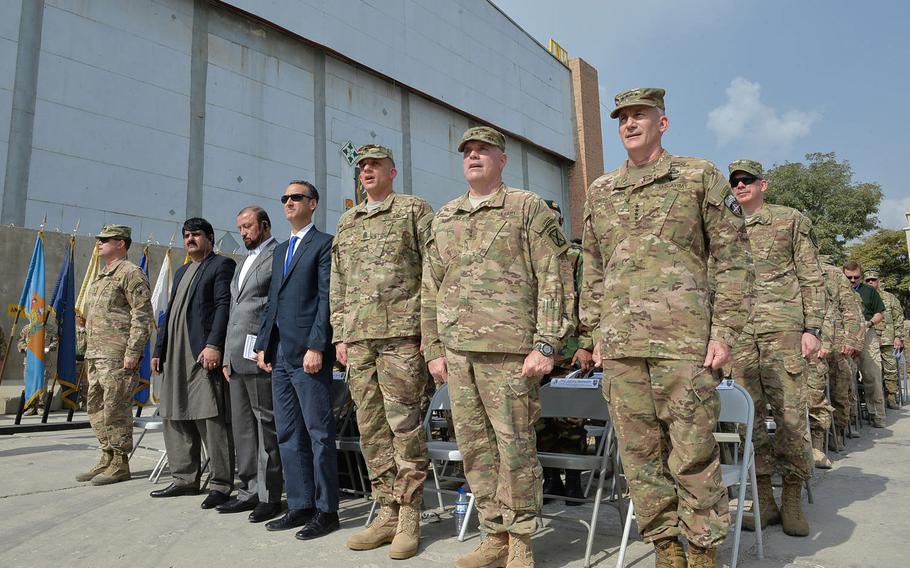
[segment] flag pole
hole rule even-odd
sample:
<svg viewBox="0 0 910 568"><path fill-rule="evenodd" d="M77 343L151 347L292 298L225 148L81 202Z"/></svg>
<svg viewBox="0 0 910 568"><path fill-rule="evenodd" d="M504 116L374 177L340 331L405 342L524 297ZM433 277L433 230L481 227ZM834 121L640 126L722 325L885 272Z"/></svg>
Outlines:
<svg viewBox="0 0 910 568"><path fill-rule="evenodd" d="M57 382L59 365L59 360L57 365L55 365L55 371L52 380L51 388L47 390L45 385L45 392L44 394L45 402L41 423L47 423L52 402ZM79 229L80 219L78 219L71 234L69 250L67 254L69 259L67 263L73 260L74 256L75 236ZM53 310L53 306L45 311L45 330L48 317ZM57 351L59 359L60 348L59 347L60 330L58 325L57 331L58 345ZM72 420L72 413L69 412L67 421ZM60 275L58 275L58 283L65 286L65 283L59 281ZM70 264L69 270L74 269ZM45 351L45 358L49 352ZM55 312L55 318L57 317Z"/></svg>

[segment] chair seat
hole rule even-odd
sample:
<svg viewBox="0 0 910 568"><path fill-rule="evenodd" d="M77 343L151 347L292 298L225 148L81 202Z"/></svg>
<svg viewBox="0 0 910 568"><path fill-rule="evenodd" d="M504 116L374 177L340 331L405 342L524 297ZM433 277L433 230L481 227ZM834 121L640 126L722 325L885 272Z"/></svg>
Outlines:
<svg viewBox="0 0 910 568"><path fill-rule="evenodd" d="M594 456L596 455L585 456L573 454L565 454L546 452L538 452L538 458L542 466L546 468L555 468L577 470L595 470L599 469L603 460L603 456Z"/></svg>
<svg viewBox="0 0 910 568"><path fill-rule="evenodd" d="M148 431L163 431L164 427L164 419L158 416L154 416L150 417L133 417L133 426L137 428L142 428Z"/></svg>
<svg viewBox="0 0 910 568"><path fill-rule="evenodd" d="M457 443L453 442L439 441L429 441L427 444L427 450L430 458L435 460L452 461L458 462L463 461L462 455L458 449Z"/></svg>

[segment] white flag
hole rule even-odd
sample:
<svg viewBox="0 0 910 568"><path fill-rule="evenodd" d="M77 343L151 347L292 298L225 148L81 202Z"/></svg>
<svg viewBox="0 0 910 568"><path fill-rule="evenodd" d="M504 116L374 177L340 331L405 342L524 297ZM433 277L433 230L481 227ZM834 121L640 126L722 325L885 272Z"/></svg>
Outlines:
<svg viewBox="0 0 910 568"><path fill-rule="evenodd" d="M151 298L151 302L153 310L156 327L159 328L164 324L164 317L167 307L170 295L172 275L171 274L170 249L168 249L165 254L161 267L158 274Z"/></svg>

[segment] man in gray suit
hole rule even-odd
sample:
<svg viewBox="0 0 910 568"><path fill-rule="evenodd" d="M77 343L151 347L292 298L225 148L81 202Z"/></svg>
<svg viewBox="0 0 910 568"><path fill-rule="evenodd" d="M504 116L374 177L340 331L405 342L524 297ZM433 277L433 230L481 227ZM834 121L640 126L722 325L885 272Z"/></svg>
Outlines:
<svg viewBox="0 0 910 568"><path fill-rule="evenodd" d="M236 272L231 283L231 307L225 346L223 373L230 385L232 424L240 483L237 496L215 508L219 513L233 513L250 511L249 520L256 523L271 519L280 513L283 484L281 464L272 404L271 376L257 367L255 354L252 350L267 302L272 270L273 251L278 242L271 236L271 224L267 212L259 206L251 206L240 211L237 218L237 227L249 253Z"/></svg>

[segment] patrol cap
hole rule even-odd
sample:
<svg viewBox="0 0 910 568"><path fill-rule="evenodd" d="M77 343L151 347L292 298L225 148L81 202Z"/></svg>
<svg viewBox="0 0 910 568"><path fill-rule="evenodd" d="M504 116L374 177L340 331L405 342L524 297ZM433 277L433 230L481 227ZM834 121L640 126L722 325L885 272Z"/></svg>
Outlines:
<svg viewBox="0 0 910 568"><path fill-rule="evenodd" d="M123 240L127 239L131 239L131 229L129 226L113 224L109 224L104 226L99 234L96 235L96 238L114 238Z"/></svg>
<svg viewBox="0 0 910 568"><path fill-rule="evenodd" d="M484 126L474 127L467 129L462 137L461 141L458 147L458 151L462 152L466 142L474 140L484 142L496 146L505 152L505 139L502 133L490 127Z"/></svg>
<svg viewBox="0 0 910 568"><path fill-rule="evenodd" d="M740 159L732 162L728 165L730 176L736 171L742 171L763 179L764 177L762 164L757 161L746 159Z"/></svg>
<svg viewBox="0 0 910 568"><path fill-rule="evenodd" d="M638 88L624 91L615 96L615 108L610 112L610 117L614 119L618 117L620 110L634 106L648 106L665 110L664 100L665 90L660 88Z"/></svg>
<svg viewBox="0 0 910 568"><path fill-rule="evenodd" d="M864 277L864 281L873 280L879 280L879 274L877 270L873 269L870 269L865 272Z"/></svg>
<svg viewBox="0 0 910 568"><path fill-rule="evenodd" d="M394 160L392 152L389 148L375 144L367 144L360 147L357 151L356 163L368 158L382 159L387 158L392 161L394 167Z"/></svg>

